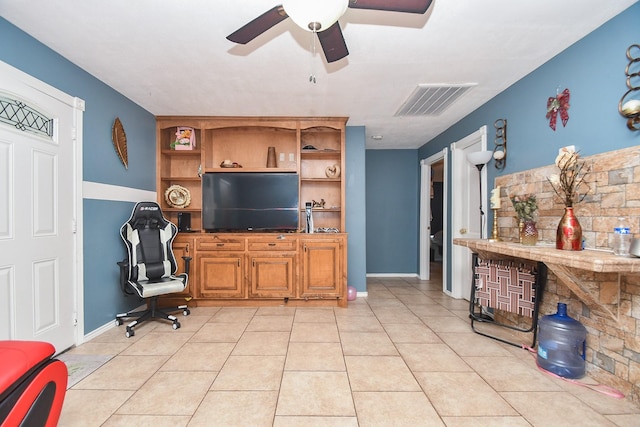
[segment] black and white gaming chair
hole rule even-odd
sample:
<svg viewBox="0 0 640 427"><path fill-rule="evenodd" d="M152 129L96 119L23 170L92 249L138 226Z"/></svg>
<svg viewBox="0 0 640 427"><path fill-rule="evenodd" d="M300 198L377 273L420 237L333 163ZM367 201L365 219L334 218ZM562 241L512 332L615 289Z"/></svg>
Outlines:
<svg viewBox="0 0 640 427"><path fill-rule="evenodd" d="M119 230L128 252L128 259L118 263L120 267L120 279L122 290L128 295L136 294L147 301L147 310L129 312L116 315L116 325L121 325L124 318L136 317L137 318L126 326L126 337L135 336L134 327L143 321L152 318L166 319L172 322L173 329L180 329L180 323L176 317L157 308L157 301L159 296L183 291L187 287L190 257L183 257L185 264L185 272L176 276L177 267L176 262L172 249L172 243L177 233L177 227L165 218L158 204L154 202L140 202L135 205L130 218ZM181 305L169 310L174 311L182 310L185 316L191 314L186 305Z"/></svg>

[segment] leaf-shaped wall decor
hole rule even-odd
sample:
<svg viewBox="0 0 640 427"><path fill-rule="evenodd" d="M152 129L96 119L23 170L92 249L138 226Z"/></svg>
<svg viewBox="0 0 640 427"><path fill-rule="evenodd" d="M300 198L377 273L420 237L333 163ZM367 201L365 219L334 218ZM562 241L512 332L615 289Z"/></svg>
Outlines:
<svg viewBox="0 0 640 427"><path fill-rule="evenodd" d="M116 118L112 129L112 140L117 154L126 169L128 169L128 161L127 146L126 135L122 124L119 118Z"/></svg>

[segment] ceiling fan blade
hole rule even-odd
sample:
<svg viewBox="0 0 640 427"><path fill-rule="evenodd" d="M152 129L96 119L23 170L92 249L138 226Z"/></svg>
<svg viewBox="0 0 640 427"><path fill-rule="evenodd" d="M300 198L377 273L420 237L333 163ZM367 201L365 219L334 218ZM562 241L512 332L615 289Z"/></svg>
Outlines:
<svg viewBox="0 0 640 427"><path fill-rule="evenodd" d="M339 23L340 22L335 22L332 26L325 30L317 33L320 42L326 59L328 63L334 62L343 58L349 54Z"/></svg>
<svg viewBox="0 0 640 427"><path fill-rule="evenodd" d="M278 5L256 18L233 33L226 37L230 41L241 44L246 44L261 34L289 17L281 5Z"/></svg>
<svg viewBox="0 0 640 427"><path fill-rule="evenodd" d="M433 0L349 0L349 8L360 9L367 9L385 11L390 11L423 14L427 11Z"/></svg>

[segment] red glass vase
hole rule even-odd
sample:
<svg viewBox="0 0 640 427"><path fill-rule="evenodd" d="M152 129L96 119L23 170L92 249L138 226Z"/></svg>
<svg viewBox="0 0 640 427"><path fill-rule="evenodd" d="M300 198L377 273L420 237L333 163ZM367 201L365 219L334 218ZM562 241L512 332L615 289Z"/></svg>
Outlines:
<svg viewBox="0 0 640 427"><path fill-rule="evenodd" d="M577 251L582 250L582 229L575 215L572 207L566 207L564 215L561 219L557 229L556 244L556 249L567 250L572 250Z"/></svg>

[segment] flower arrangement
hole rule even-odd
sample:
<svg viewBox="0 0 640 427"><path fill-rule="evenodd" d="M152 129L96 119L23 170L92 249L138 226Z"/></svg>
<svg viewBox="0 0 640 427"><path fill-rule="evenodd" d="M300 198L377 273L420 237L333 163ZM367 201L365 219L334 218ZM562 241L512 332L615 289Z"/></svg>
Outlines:
<svg viewBox="0 0 640 427"><path fill-rule="evenodd" d="M176 140L171 143L169 147L174 148L177 146L190 146L194 145L193 130L192 128L178 127L176 134Z"/></svg>
<svg viewBox="0 0 640 427"><path fill-rule="evenodd" d="M562 147L555 161L555 163L560 170L560 175L552 175L547 178L556 194L562 201L566 207L573 207L574 203L578 203L584 200L590 188L585 182L587 188L581 195L578 191L579 187L584 183L586 177L590 171L590 168L586 166L584 162L579 161L579 155L574 146Z"/></svg>
<svg viewBox="0 0 640 427"><path fill-rule="evenodd" d="M537 204L536 196L532 194L528 194L520 196L511 196L510 198L518 218L523 221L534 221L536 216L536 212L538 207Z"/></svg>

